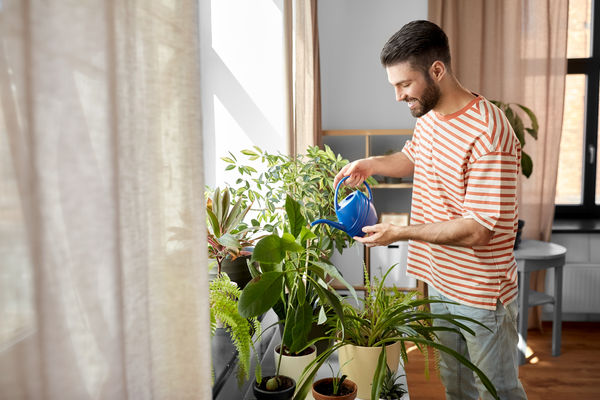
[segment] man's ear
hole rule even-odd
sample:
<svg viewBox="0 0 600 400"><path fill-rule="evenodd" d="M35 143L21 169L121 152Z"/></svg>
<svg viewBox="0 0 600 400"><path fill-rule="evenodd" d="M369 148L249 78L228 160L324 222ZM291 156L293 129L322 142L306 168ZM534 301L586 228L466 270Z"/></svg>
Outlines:
<svg viewBox="0 0 600 400"><path fill-rule="evenodd" d="M435 81L438 82L444 77L447 71L445 65L442 61L436 60L431 66L429 70L430 77Z"/></svg>

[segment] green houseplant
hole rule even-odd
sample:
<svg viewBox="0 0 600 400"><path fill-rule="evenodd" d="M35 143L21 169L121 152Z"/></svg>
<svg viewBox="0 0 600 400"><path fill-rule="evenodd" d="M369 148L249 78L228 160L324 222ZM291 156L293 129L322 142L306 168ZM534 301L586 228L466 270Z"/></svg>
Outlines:
<svg viewBox="0 0 600 400"><path fill-rule="evenodd" d="M395 373L386 365L386 373L381 383L380 400L401 400L407 392L404 387L402 383L398 382L398 379L403 376Z"/></svg>
<svg viewBox="0 0 600 400"><path fill-rule="evenodd" d="M347 375L340 376L340 372L335 373L330 363L329 367L332 373L331 377L321 379L313 383L312 388L312 394L315 400L327 400L334 398L341 400L352 400L356 398L358 389L357 384L347 378Z"/></svg>
<svg viewBox="0 0 600 400"><path fill-rule="evenodd" d="M506 116L508 121L516 135L523 149L526 143L526 132L537 141L539 126L537 118L533 111L527 107L517 103L506 103L492 99L491 102L503 111ZM521 163L521 169L524 176L528 178L531 174L533 169L533 163L531 157L522 150ZM519 114L519 109L525 113L530 120L527 127Z"/></svg>
<svg viewBox="0 0 600 400"><path fill-rule="evenodd" d="M491 102L503 111L506 116L508 121L516 135L520 143L522 149L526 143L526 137L525 133L527 133L537 141L539 127L538 120L534 112L529 108L517 103L506 103L492 99ZM530 156L522 150L521 155L521 170L523 175L527 178L531 175L533 168L533 162ZM514 249L517 249L520 243L522 231L525 224L524 220L519 219L518 222L516 239L515 240ZM520 115L519 109L526 114L529 119L528 128L524 122Z"/></svg>
<svg viewBox="0 0 600 400"><path fill-rule="evenodd" d="M308 222L321 218L336 219L333 201L335 190L333 184L334 174L349 162L336 154L326 145L324 151L315 146L308 148L306 153L293 157L281 154L271 154L257 147L245 150L237 155L232 153L227 157L222 158L227 164L226 169L237 173L238 177L234 186L236 193L244 193L254 203L254 207L258 212L252 220L252 225L273 233L285 224L285 212L284 207L287 195L299 203ZM328 260L336 248L341 254L345 246L352 243L352 239L345 233L325 225L319 225L314 231L316 235L316 247L320 248L321 258ZM377 183L374 178L369 178L367 182L373 186Z"/></svg>
<svg viewBox="0 0 600 400"><path fill-rule="evenodd" d="M228 188L221 189L217 187L207 201L206 211L207 215L207 237L209 257L217 264L217 277L225 269L229 276L242 288L251 278L247 265L247 260L252 253L247 249L254 245L254 240L251 236L255 229L247 225L244 220L250 209L251 205L246 196L239 194Z"/></svg>
<svg viewBox="0 0 600 400"><path fill-rule="evenodd" d="M350 350L348 356L353 359L343 370L359 386L359 398L378 399L386 372L386 364L394 371L398 365L398 358L390 363L391 352L397 352L396 357L401 357L406 363L407 359L406 342L414 343L421 352L427 352L428 347L450 354L467 367L475 372L492 395L497 397L494 386L482 371L459 353L439 343L436 339L436 332L450 328L432 326L432 320L442 319L455 326L452 330L460 334L459 328L471 334L475 334L464 322L470 322L484 326L479 322L463 316L448 314L432 314L426 306L433 303L445 301L432 299L419 299L416 293L407 293L384 287L383 282L394 266L392 266L382 278L371 285L369 277L365 275L366 291L362 307L354 306L346 302L342 304L343 319L331 318L332 328L331 334L338 340L335 344L317 358L303 376L298 388L299 398L306 393L317 370L333 352L339 350L340 365L344 365L343 351ZM372 369L368 370L369 360L359 359L361 349L376 349L376 356ZM360 372L356 377L352 371L356 363Z"/></svg>
<svg viewBox="0 0 600 400"><path fill-rule="evenodd" d="M261 325L257 318L253 317L249 318L242 317L238 311L238 303L241 291L237 285L230 280L226 273L219 275L209 283L209 289L210 321L211 333L213 337L219 324L229 333L232 342L237 350L238 360L237 378L240 385L249 378L251 352L254 347L253 334L260 338L261 330ZM261 373L260 364L256 364L255 375L257 380L261 380Z"/></svg>
<svg viewBox="0 0 600 400"><path fill-rule="evenodd" d="M356 297L353 287L346 282L335 268L321 258L321 248L315 234L309 227L298 202L288 196L285 203L286 217L282 234L272 234L263 238L257 243L252 256L252 261L256 261L259 267L251 267L254 277L243 290L239 302L239 311L242 316L250 318L260 315L273 307L283 325L282 341L277 359L273 387L277 387L283 354L296 355L300 354L314 342L308 338L313 323L325 323L329 309L336 314L339 319L343 319L341 298L329 284L330 278L335 278L345 285Z"/></svg>

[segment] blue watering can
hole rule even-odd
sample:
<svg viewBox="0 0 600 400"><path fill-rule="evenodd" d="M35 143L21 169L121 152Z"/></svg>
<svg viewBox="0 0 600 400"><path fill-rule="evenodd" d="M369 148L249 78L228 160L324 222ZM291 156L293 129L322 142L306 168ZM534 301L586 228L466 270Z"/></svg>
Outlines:
<svg viewBox="0 0 600 400"><path fill-rule="evenodd" d="M364 183L368 191L369 197L367 198L363 192L357 190L349 195L338 204L338 193L340 185L350 176L345 177L337 184L334 197L335 211L339 222L332 221L325 219L319 219L311 223L311 227L319 223L325 223L335 228L343 231L352 237L357 236L361 237L364 236L363 227L373 225L377 223L378 219L376 211L372 202L372 194L371 189L365 181Z"/></svg>

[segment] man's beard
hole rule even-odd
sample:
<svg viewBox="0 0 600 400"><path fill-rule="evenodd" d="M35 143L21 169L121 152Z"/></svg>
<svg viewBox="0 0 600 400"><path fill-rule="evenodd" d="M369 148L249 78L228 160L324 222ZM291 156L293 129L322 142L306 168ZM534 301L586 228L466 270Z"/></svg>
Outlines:
<svg viewBox="0 0 600 400"><path fill-rule="evenodd" d="M416 100L418 104L414 109L410 109L412 116L418 118L424 115L433 109L437 104L439 100L440 96L440 89L431 78L427 75L427 85L420 99L413 98L406 101Z"/></svg>

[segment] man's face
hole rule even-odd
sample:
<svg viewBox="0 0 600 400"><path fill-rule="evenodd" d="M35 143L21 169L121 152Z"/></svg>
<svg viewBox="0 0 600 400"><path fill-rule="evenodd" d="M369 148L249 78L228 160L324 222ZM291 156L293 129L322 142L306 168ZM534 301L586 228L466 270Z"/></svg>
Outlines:
<svg viewBox="0 0 600 400"><path fill-rule="evenodd" d="M412 115L418 118L430 111L437 105L440 97L440 90L438 84L427 74L425 74L419 70L412 68L409 62L402 62L386 68L389 83L394 87L397 101L406 101Z"/></svg>

